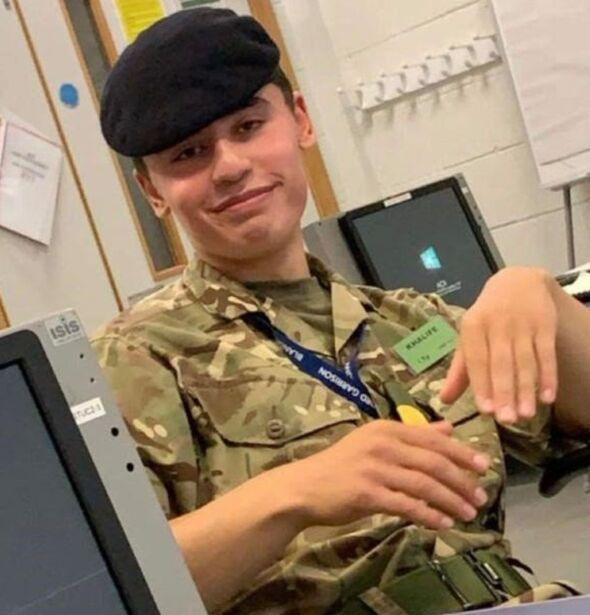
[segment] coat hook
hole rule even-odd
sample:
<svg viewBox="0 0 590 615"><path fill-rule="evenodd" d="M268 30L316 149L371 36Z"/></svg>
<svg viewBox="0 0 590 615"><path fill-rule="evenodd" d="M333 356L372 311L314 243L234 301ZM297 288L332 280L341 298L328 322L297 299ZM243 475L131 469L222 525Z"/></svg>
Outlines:
<svg viewBox="0 0 590 615"><path fill-rule="evenodd" d="M475 67L476 57L476 52L473 43L458 45L453 45L450 47L450 51L465 50L468 52L468 57L464 59L464 66L469 69Z"/></svg>
<svg viewBox="0 0 590 615"><path fill-rule="evenodd" d="M407 83L407 77L404 71L398 71L391 73L386 73L384 70L380 75L379 84L381 88L380 94L382 100L387 101L397 97L404 93L406 91Z"/></svg>
<svg viewBox="0 0 590 615"><path fill-rule="evenodd" d="M417 77L417 81L419 85L424 86L429 84L430 73L430 69L426 61L421 63L411 64L407 64L402 67L407 70L418 69L422 69L422 75Z"/></svg>
<svg viewBox="0 0 590 615"><path fill-rule="evenodd" d="M452 70L452 59L451 54L447 52L442 54L430 55L426 56L427 63L432 63L438 60L443 60L445 63L445 67L440 70L440 75L444 78L450 77ZM432 67L430 67L430 73L433 73Z"/></svg>
<svg viewBox="0 0 590 615"><path fill-rule="evenodd" d="M500 55L497 44L496 36L492 33L487 35L479 35L474 37L474 47L476 47L476 52L484 55L485 61L493 61L499 59Z"/></svg>
<svg viewBox="0 0 590 615"><path fill-rule="evenodd" d="M359 81L355 90L357 97L357 108L364 110L369 109L383 102L381 91L381 86L379 81L366 83L363 81Z"/></svg>

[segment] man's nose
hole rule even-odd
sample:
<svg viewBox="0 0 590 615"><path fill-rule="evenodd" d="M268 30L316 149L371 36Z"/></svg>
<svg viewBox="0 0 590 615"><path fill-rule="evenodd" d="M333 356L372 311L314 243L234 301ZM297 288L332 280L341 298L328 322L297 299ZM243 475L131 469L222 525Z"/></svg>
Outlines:
<svg viewBox="0 0 590 615"><path fill-rule="evenodd" d="M227 140L219 140L216 142L213 167L213 182L217 184L234 183L242 179L251 170L251 163L249 158L245 156L240 144L233 143Z"/></svg>

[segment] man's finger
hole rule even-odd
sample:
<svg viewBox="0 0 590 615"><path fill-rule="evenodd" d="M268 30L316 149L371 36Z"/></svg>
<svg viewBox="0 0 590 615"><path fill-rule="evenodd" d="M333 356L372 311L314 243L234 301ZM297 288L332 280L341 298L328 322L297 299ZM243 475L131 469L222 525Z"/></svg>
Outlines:
<svg viewBox="0 0 590 615"><path fill-rule="evenodd" d="M531 331L523 330L518 335L514 343L514 358L517 371L516 377L517 393L516 397L517 403L517 412L519 417L525 419L533 418L536 409L535 390L537 378L537 364Z"/></svg>
<svg viewBox="0 0 590 615"><path fill-rule="evenodd" d="M461 500L463 504L467 504L472 507L479 507L487 501L487 496L480 486L475 473L461 468L443 455L432 451L412 446L400 445L397 464L408 470L421 475L422 486L405 485L404 492L419 496L430 502L436 503L435 499L429 499L425 493L414 491L415 487L422 489L428 477L430 486L434 482L453 493L455 505ZM389 487L396 488L392 480L398 480L399 466L388 480ZM439 501L436 506L440 508L441 502ZM443 493L439 489L438 494ZM454 514L458 514L456 509Z"/></svg>
<svg viewBox="0 0 590 615"><path fill-rule="evenodd" d="M493 389L490 377L490 367L489 344L485 324L478 319L472 320L464 319L461 329L461 345L468 376L477 406L484 413L491 413L493 409L492 397Z"/></svg>
<svg viewBox="0 0 590 615"><path fill-rule="evenodd" d="M457 400L462 395L469 385L469 380L462 349L457 347L442 390L440 396L441 401L446 404L450 404Z"/></svg>
<svg viewBox="0 0 590 615"><path fill-rule="evenodd" d="M493 395L494 410L496 417L500 422L513 423L517 420L515 397L515 365L512 345L509 334L504 331L497 331L490 336L490 352L491 362L490 367Z"/></svg>
<svg viewBox="0 0 590 615"><path fill-rule="evenodd" d="M454 524L454 520L447 515L429 506L424 502L399 492L395 492L383 487L375 497L375 510L379 512L393 516L402 516L416 524L425 526L432 529L442 530L451 528Z"/></svg>
<svg viewBox="0 0 590 615"><path fill-rule="evenodd" d="M551 331L544 331L537 335L534 341L534 345L539 372L539 399L545 403L553 403L557 394L558 382L558 376L556 350L555 343L555 334Z"/></svg>
<svg viewBox="0 0 590 615"><path fill-rule="evenodd" d="M411 469L397 468L389 477L385 477L384 482L387 487L395 492L400 492L425 502L429 505L456 519L460 519L464 521L470 521L474 519L477 513L477 508L455 490L450 488L438 479L422 472Z"/></svg>
<svg viewBox="0 0 590 615"><path fill-rule="evenodd" d="M470 471L474 471L480 474L485 473L489 467L490 461L487 456L474 450L465 444L438 432L434 429L426 429L409 427L398 431L397 436L404 443L429 451L439 453L460 467Z"/></svg>
<svg viewBox="0 0 590 615"><path fill-rule="evenodd" d="M429 423L424 427L430 428L440 433L444 434L448 436L452 435L453 431L453 426L449 421L444 420L440 421L436 421Z"/></svg>

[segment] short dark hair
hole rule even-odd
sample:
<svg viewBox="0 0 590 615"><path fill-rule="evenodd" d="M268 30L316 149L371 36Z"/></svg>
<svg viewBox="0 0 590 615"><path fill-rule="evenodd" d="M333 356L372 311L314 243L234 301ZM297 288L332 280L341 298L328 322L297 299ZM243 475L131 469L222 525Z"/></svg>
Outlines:
<svg viewBox="0 0 590 615"><path fill-rule="evenodd" d="M293 87L289 79L280 66L277 66L273 74L269 83L276 85L281 91L287 104L292 111L295 107L294 98Z"/></svg>
<svg viewBox="0 0 590 615"><path fill-rule="evenodd" d="M275 84L281 91L288 107L293 111L295 107L293 87L289 79L279 65L277 67L271 77L269 84ZM135 170L139 173L145 175L149 173L143 157L133 157L132 159Z"/></svg>

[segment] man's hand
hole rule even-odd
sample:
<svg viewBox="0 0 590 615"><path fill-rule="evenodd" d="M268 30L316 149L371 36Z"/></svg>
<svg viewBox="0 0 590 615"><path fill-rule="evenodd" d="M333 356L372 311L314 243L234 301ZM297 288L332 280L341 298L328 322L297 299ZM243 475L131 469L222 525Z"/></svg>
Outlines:
<svg viewBox="0 0 590 615"><path fill-rule="evenodd" d="M557 390L557 361L556 356L557 312L555 298L555 281L545 270L512 266L499 272L489 279L476 302L465 314L462 320L459 345L454 356L440 399L445 403L452 403L471 385L480 412L491 414L500 422L509 423L535 416L536 399L546 403L554 403Z"/></svg>
<svg viewBox="0 0 590 615"><path fill-rule="evenodd" d="M404 517L415 523L435 529L449 529L456 519L469 521L475 518L477 511L487 500L485 492L478 484L477 475L486 473L490 462L488 458L452 438L452 426L448 423L442 422L423 427L412 427L393 421L379 420L360 427L329 448L305 459L276 469L275 484L279 484L278 498L283 488L285 499L296 501L303 527L314 525L342 525L375 513L381 513Z"/></svg>

